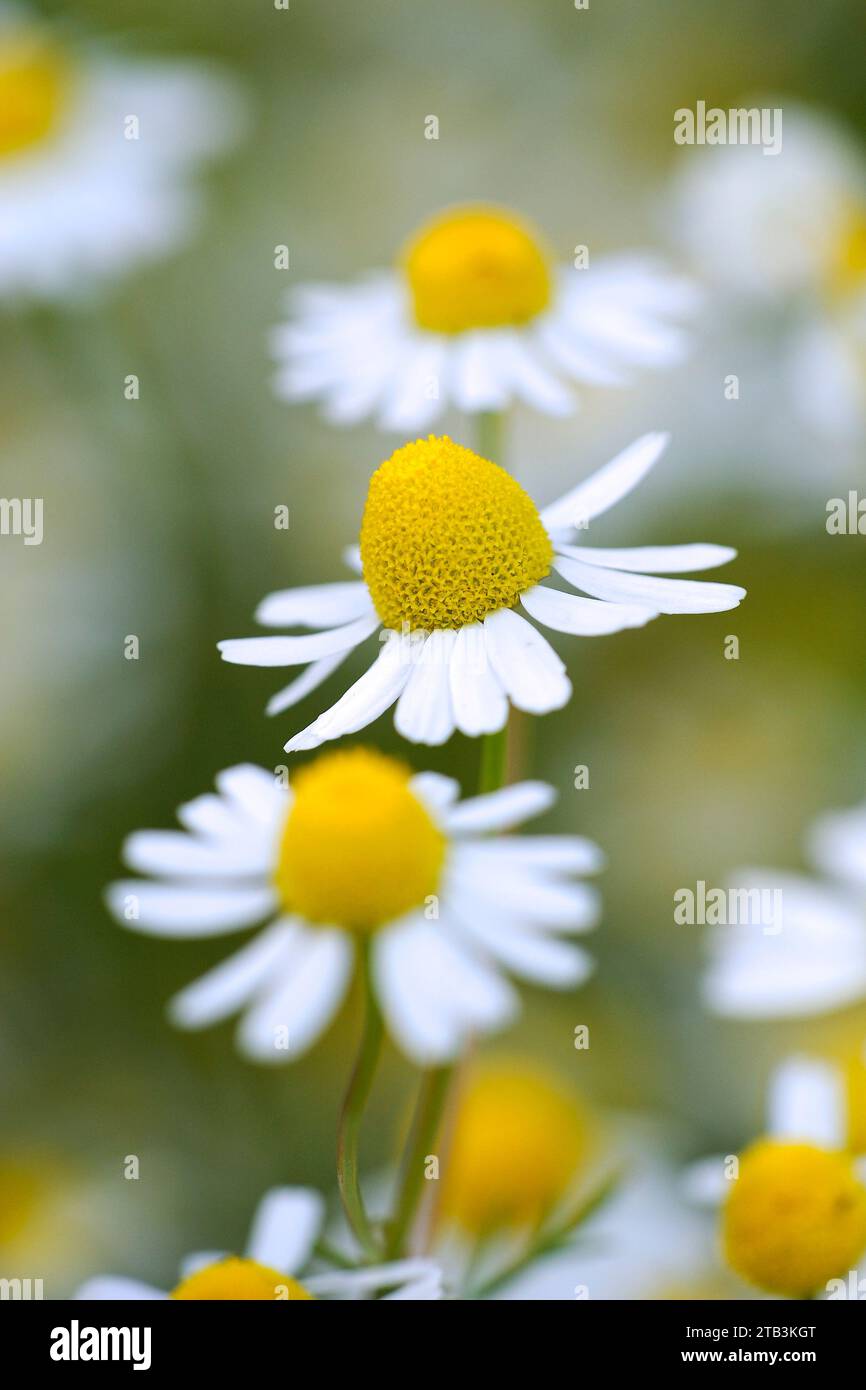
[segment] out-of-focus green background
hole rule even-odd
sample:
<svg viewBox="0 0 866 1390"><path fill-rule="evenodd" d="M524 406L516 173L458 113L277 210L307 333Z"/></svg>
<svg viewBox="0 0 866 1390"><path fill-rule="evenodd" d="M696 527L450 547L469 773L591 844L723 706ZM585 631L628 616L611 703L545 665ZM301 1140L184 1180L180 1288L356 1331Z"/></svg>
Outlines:
<svg viewBox="0 0 866 1390"><path fill-rule="evenodd" d="M281 675L221 665L215 641L253 633L252 609L270 589L343 577L338 553L355 536L369 471L401 441L365 427L341 432L272 398L266 340L291 283L344 278L388 262L421 218L454 199L498 199L535 220L564 258L574 247L672 249L666 195L676 164L672 112L701 98L725 107L767 92L822 107L866 139L862 2L839 0L595 0L581 13L568 0L292 1L288 11L224 0L67 0L41 7L142 53L210 55L244 81L252 113L246 141L206 179L210 204L200 237L173 258L132 276L91 308L0 316L1 493L45 497L45 544L0 549L4 614L0 802L7 846L0 925L0 1234L24 1243L22 1274L49 1274L48 1296L63 1296L81 1275L110 1269L168 1284L185 1249L242 1243L252 1208L266 1185L283 1180L332 1186L335 1120L358 1021L350 1007L310 1056L287 1068L256 1068L235 1057L229 1026L190 1037L170 1030L161 1011L171 993L225 955L227 941L168 943L126 933L109 920L100 899L129 830L172 825L175 805L207 789L216 770L240 760L280 764L284 739L319 710L322 694L272 722L262 712ZM599 543L714 540L742 551L725 575L751 591L735 614L661 619L644 630L596 640L561 639L576 689L568 708L531 726L527 760L562 793L547 827L591 834L609 855L594 983L572 998L527 990L524 1021L507 1040L567 1074L598 1105L660 1116L684 1157L739 1145L759 1128L768 1067L793 1046L840 1046L866 1024L862 1010L805 1026L738 1025L710 1020L697 1001L702 929L673 926L673 890L756 861L798 866L804 829L815 812L862 797L866 762L863 541L826 536L823 504L836 493L832 447L804 437L772 382L734 406L721 400L722 375L762 358L762 347L704 322L693 362L619 392L583 392L583 411L564 423L518 414L509 463L543 503L648 428L673 427L670 455L595 536ZM371 1167L387 1159L409 1095L410 1070L390 1051L364 1138ZM447 750L399 749L413 764L453 771L471 789L478 751L459 737ZM387 715L369 734L388 749L400 745ZM591 1024L590 1051L573 1050L575 1024ZM274 245L289 244L291 272L273 269ZM123 1158L139 1155L141 1180L122 1181ZM590 790L572 790L574 765L589 764ZM141 400L124 401L123 378L140 375ZM273 507L290 506L291 530L274 531ZM124 636L140 636L141 660L124 660ZM740 661L723 659L726 634L740 636ZM439 115L440 141L424 140L426 115ZM334 699L347 681L345 669L323 692ZM464 421L447 428L470 444Z"/></svg>

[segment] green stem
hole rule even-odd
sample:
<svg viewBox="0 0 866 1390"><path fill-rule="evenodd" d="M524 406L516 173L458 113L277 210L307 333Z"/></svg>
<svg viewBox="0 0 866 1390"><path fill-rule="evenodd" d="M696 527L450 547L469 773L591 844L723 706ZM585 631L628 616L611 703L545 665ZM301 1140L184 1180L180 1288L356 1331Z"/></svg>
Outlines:
<svg viewBox="0 0 866 1390"><path fill-rule="evenodd" d="M478 790L479 794L488 793L499 789L504 786L506 779L507 755L508 727L507 723L501 730L482 736Z"/></svg>
<svg viewBox="0 0 866 1390"><path fill-rule="evenodd" d="M483 457L498 464L504 468L504 411L485 411L478 414L476 438L478 453Z"/></svg>
<svg viewBox="0 0 866 1390"><path fill-rule="evenodd" d="M379 1242L367 1215L360 1186L358 1156L358 1142L361 1123L371 1089L383 1038L383 1022L372 985L368 950L364 948L361 965L364 992L364 1022L359 1052L345 1097L338 1130L337 1165L338 1186L349 1225L367 1255L375 1260L380 1256Z"/></svg>
<svg viewBox="0 0 866 1390"><path fill-rule="evenodd" d="M411 1230L424 1182L424 1165L436 1141L453 1071L450 1065L428 1070L423 1077L412 1125L411 1137L404 1164L399 1194L386 1248L387 1258L392 1259L402 1253L404 1243Z"/></svg>

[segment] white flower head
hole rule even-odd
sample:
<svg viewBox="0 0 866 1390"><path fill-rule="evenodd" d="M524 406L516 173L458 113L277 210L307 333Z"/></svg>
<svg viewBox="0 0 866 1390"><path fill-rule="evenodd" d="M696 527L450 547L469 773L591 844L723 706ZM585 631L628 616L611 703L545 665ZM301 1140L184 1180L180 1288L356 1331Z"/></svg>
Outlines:
<svg viewBox="0 0 866 1390"><path fill-rule="evenodd" d="M734 585L655 576L714 567L735 557L733 549L705 544L611 550L576 544L580 529L632 490L658 459L668 440L663 434L642 437L584 482L540 512L519 484L501 468L443 437L420 440L396 451L372 476L362 523L359 554L349 557L364 579L278 592L265 599L255 615L265 625L319 629L312 634L227 640L218 644L225 661L256 666L308 665L306 672L271 700L268 713L281 712L317 688L355 647L383 627L378 658L340 700L286 744L287 751L306 749L360 731L396 703L395 727L409 741L442 745L456 729L472 737L503 728L510 705L538 715L563 707L572 691L563 662L528 617L558 632L591 637L642 626L662 613L710 613L736 608L746 591ZM554 576L582 594L541 582Z"/></svg>
<svg viewBox="0 0 866 1390"><path fill-rule="evenodd" d="M703 987L705 1003L715 1013L738 1018L803 1017L840 1009L866 997L866 804L845 812L832 813L819 818L810 837L810 857L823 878L756 868L737 874L735 886L746 891L778 890L781 901L781 920L770 931L765 924L749 921L714 929Z"/></svg>
<svg viewBox="0 0 866 1390"><path fill-rule="evenodd" d="M354 1298L384 1290L383 1299L437 1300L442 1297L441 1271L434 1261L421 1258L396 1261L383 1265L308 1275L304 1273L314 1258L314 1247L324 1221L324 1203L317 1192L296 1186L272 1189L260 1200L245 1253L241 1256L217 1251L197 1252L186 1257L180 1269L180 1282L170 1293L136 1280L117 1276L98 1276L86 1282L75 1295L78 1300L285 1301L303 1301L321 1297Z"/></svg>
<svg viewBox="0 0 866 1390"><path fill-rule="evenodd" d="M289 788L257 766L237 766L217 776L218 795L205 795L178 810L184 832L137 832L123 849L129 867L156 877L112 884L107 901L118 920L136 931L178 938L224 934L271 919L251 942L173 999L169 1015L179 1027L200 1028L241 1012L237 1045L252 1059L279 1063L301 1055L328 1025L346 992L359 951L368 950L372 985L392 1035L405 1052L422 1066L449 1060L460 1052L471 1035L499 1029L515 1015L518 999L503 970L553 988L571 988L586 978L592 965L581 948L560 938L595 925L597 894L572 877L598 870L602 856L593 844L574 836L530 838L501 833L550 807L554 794L547 785L531 781L459 803L456 782L431 772L413 776L397 761L368 748L331 751L296 773Z"/></svg>
<svg viewBox="0 0 866 1390"><path fill-rule="evenodd" d="M218 154L235 140L241 124L240 96L233 83L197 62L129 59L77 41L19 7L0 3L0 299L75 300L136 265L172 252L194 229L200 208L193 178L196 164Z"/></svg>
<svg viewBox="0 0 866 1390"><path fill-rule="evenodd" d="M687 338L676 320L693 312L696 291L646 257L623 256L558 268L535 230L504 209L484 204L449 209L422 227L404 249L395 271L375 273L351 286L311 285L291 296L292 318L273 333L273 348L280 365L275 381L277 393L290 400L320 399L330 422L347 425L373 415L383 429L407 433L428 427L450 403L468 413L501 410L518 398L541 412L563 416L575 407L570 382L616 386L627 382L634 367L665 367L683 357Z"/></svg>

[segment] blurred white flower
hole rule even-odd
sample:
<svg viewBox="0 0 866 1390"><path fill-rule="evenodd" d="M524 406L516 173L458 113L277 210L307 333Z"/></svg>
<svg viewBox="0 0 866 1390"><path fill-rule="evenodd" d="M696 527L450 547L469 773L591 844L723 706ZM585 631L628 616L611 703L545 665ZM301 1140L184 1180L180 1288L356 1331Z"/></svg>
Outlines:
<svg viewBox="0 0 866 1390"><path fill-rule="evenodd" d="M314 1256L314 1247L324 1221L324 1205L320 1195L310 1189L285 1187L270 1190L260 1201L244 1256L214 1251L192 1253L182 1262L180 1282L170 1293L133 1279L116 1276L98 1276L86 1282L75 1295L78 1300L115 1300L300 1301L324 1297L352 1299L389 1288L383 1299L437 1300L442 1297L441 1273L434 1261L420 1258L396 1261L389 1264L304 1275Z"/></svg>
<svg viewBox="0 0 866 1390"><path fill-rule="evenodd" d="M0 299L75 300L142 262L170 253L194 231L201 205L194 181L197 165L225 150L237 137L243 116L240 95L233 82L199 63L124 58L94 44L81 43L19 6L0 4Z"/></svg>
<svg viewBox="0 0 866 1390"><path fill-rule="evenodd" d="M585 267L555 267L536 231L502 208L476 205L447 210L421 228L406 247L395 270L375 273L351 286L310 285L290 297L291 320L273 332L273 351L280 365L275 381L276 393L291 401L321 399L327 420L347 426L373 414L382 429L409 433L424 429L451 404L468 413L501 410L517 399L546 414L565 415L576 407L569 382L611 386L626 384L634 367L666 367L682 359L688 338L674 320L691 315L697 302L694 287L646 257L605 257Z"/></svg>
<svg viewBox="0 0 866 1390"><path fill-rule="evenodd" d="M748 892L777 889L781 891L781 920L771 929L757 921L715 928L711 937L710 958L703 984L704 1001L713 1012L739 1018L798 1017L840 1009L866 996L866 803L849 811L827 814L818 819L809 838L809 858L824 877L815 878L769 869L753 869L736 874L735 886Z"/></svg>
<svg viewBox="0 0 866 1390"><path fill-rule="evenodd" d="M255 615L263 624L321 629L311 635L224 640L218 644L225 661L254 666L308 665L307 671L270 701L268 713L282 712L319 686L353 649L384 625L384 645L372 666L335 705L285 744L288 751L309 749L364 728L396 703L395 727L408 741L443 744L456 729L471 737L500 730L507 722L509 705L538 715L563 707L572 693L564 665L549 643L516 609L555 631L590 637L642 626L661 613L710 613L736 608L746 591L735 585L656 577L642 572L682 573L727 563L737 552L709 544L610 549L577 545L575 532L627 495L653 466L667 444L667 435L647 434L560 499L539 512L527 494L503 469L445 438L421 440L400 449L372 475L357 552L348 556L363 580L282 591L266 597ZM552 572L589 598L539 583Z"/></svg>
<svg viewBox="0 0 866 1390"><path fill-rule="evenodd" d="M134 870L159 876L159 881L131 880L111 885L107 902L118 920L133 930L180 939L225 934L274 918L249 944L177 996L169 1009L177 1025L197 1029L243 1011L237 1045L256 1061L282 1062L301 1055L330 1023L346 992L356 958L369 950L370 983L393 1035L405 1052L422 1065L448 1060L460 1052L471 1035L497 1029L513 1018L518 1000L502 970L553 988L571 988L589 976L592 962L580 948L559 938L594 926L598 913L597 894L571 877L597 871L603 860L596 846L578 836L521 838L502 833L549 808L555 793L544 783L528 782L459 803L457 782L432 772L412 776L402 764L371 749L331 751L297 773L290 789L254 765L237 766L217 776L218 795L205 795L178 809L186 833L149 831L133 834L124 845L124 859Z"/></svg>
<svg viewBox="0 0 866 1390"><path fill-rule="evenodd" d="M776 158L766 159L760 146L739 145L695 151L677 181L673 201L680 240L697 273L727 299L783 313L788 346L784 367L795 411L818 430L850 437L866 425L866 156L831 120L785 104L783 149Z"/></svg>

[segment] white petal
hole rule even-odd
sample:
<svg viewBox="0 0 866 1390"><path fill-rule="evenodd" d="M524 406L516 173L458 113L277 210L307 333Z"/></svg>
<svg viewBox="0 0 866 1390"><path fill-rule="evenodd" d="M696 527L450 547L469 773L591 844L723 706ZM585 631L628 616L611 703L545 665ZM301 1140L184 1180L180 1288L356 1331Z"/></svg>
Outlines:
<svg viewBox="0 0 866 1390"><path fill-rule="evenodd" d="M688 1203L700 1207L711 1209L721 1206L730 1191L730 1184L733 1179L727 1176L728 1155L713 1155L690 1163L684 1171L681 1184L683 1195Z"/></svg>
<svg viewBox="0 0 866 1390"><path fill-rule="evenodd" d="M631 491L654 465L668 444L670 435L660 433L651 433L641 437L559 500L551 504L541 512L541 520L548 530L565 526L575 526L603 513Z"/></svg>
<svg viewBox="0 0 866 1390"><path fill-rule="evenodd" d="M374 611L367 586L361 581L346 581L284 590L270 594L259 604L254 618L260 625L283 627L301 626L316 629L328 628L349 623L359 618L372 615Z"/></svg>
<svg viewBox="0 0 866 1390"><path fill-rule="evenodd" d="M238 806L211 792L193 799L178 808L177 819L189 831L222 842L231 843L239 838L253 838L257 843L259 838L257 828L249 822Z"/></svg>
<svg viewBox="0 0 866 1390"><path fill-rule="evenodd" d="M274 773L252 764L240 764L216 774L215 782L219 792L237 807L244 817L269 834L280 825L288 810L290 802L287 790L276 779Z"/></svg>
<svg viewBox="0 0 866 1390"><path fill-rule="evenodd" d="M182 1279L186 1279L210 1266L221 1262L230 1257L231 1252L223 1250L201 1250L188 1253L181 1258L179 1271Z"/></svg>
<svg viewBox="0 0 866 1390"><path fill-rule="evenodd" d="M140 1281L120 1276L99 1276L87 1281L79 1288L74 1296L76 1301L142 1301L165 1300L170 1296L165 1292Z"/></svg>
<svg viewBox="0 0 866 1390"><path fill-rule="evenodd" d="M434 812L440 812L447 809L458 799L460 792L459 783L454 779L438 773L426 772L414 775L410 780L410 789Z"/></svg>
<svg viewBox="0 0 866 1390"><path fill-rule="evenodd" d="M392 636L387 640L374 663L345 693L334 705L306 728L291 738L284 747L289 752L317 747L323 742L356 732L373 722L398 699L410 676L413 662L413 643L410 635Z"/></svg>
<svg viewBox="0 0 866 1390"><path fill-rule="evenodd" d="M584 982L593 972L593 961L583 949L571 943L529 931L503 929L502 924L475 917L464 924L469 934L496 960L514 974L528 981L556 989L571 989Z"/></svg>
<svg viewBox="0 0 866 1390"><path fill-rule="evenodd" d="M292 707L321 685L348 657L349 651L336 653L320 659L308 666L304 672L270 698L266 706L266 714L272 717Z"/></svg>
<svg viewBox="0 0 866 1390"><path fill-rule="evenodd" d="M441 1270L436 1269L430 1271L426 1276L408 1283L399 1289L384 1295L381 1301L437 1301L444 1298L443 1278Z"/></svg>
<svg viewBox="0 0 866 1390"><path fill-rule="evenodd" d="M606 635L626 629L642 626L658 616L658 611L651 606L603 602L556 590L543 585L538 585L521 594L521 604L537 621L554 630L582 636Z"/></svg>
<svg viewBox="0 0 866 1390"><path fill-rule="evenodd" d="M485 863L494 865L499 861L503 866L579 874L596 873L604 867L605 857L599 847L589 840L578 836L561 835L557 836L498 836L494 839L472 841L467 847Z"/></svg>
<svg viewBox="0 0 866 1390"><path fill-rule="evenodd" d="M281 919L258 934L252 941L172 998L168 1006L169 1019L177 1026L188 1029L202 1028L229 1017L245 1005L281 964L287 962L293 937L298 930Z"/></svg>
<svg viewBox="0 0 866 1390"><path fill-rule="evenodd" d="M495 354L495 368L500 380L515 396L541 412L557 416L565 416L574 410L574 400L572 395L543 364L538 355L537 348L533 351L532 338L515 330L503 330L491 336L488 350Z"/></svg>
<svg viewBox="0 0 866 1390"><path fill-rule="evenodd" d="M446 822L449 833L468 835L508 829L540 814L551 806L557 797L554 789L546 783L527 781L464 801L448 813Z"/></svg>
<svg viewBox="0 0 866 1390"><path fill-rule="evenodd" d="M450 1059L457 1055L473 1032L499 1029L512 1017L518 1005L513 990L501 977L457 946L442 924L415 918L376 934L373 945L373 968L376 985L391 1032L405 1052L420 1065L433 1065Z"/></svg>
<svg viewBox="0 0 866 1390"><path fill-rule="evenodd" d="M182 878L264 876L272 866L272 847L266 837L255 839L248 837L218 842L202 840L178 831L139 831L129 836L124 843L122 852L124 860L131 869L141 873Z"/></svg>
<svg viewBox="0 0 866 1390"><path fill-rule="evenodd" d="M437 1277L441 1285L441 1269L434 1261L422 1258L410 1258L361 1269L339 1270L312 1276L304 1281L307 1289L316 1295L339 1294L351 1295L374 1291L391 1286L426 1281L432 1276Z"/></svg>
<svg viewBox="0 0 866 1390"><path fill-rule="evenodd" d="M267 667L277 667L305 664L339 652L344 652L358 645L381 625L378 616L374 614L337 628L302 636L257 637L244 639L227 639L216 644L223 658L227 663Z"/></svg>
<svg viewBox="0 0 866 1390"><path fill-rule="evenodd" d="M804 1057L792 1057L777 1067L771 1079L769 1098L768 1132L775 1137L813 1143L840 1150L845 1147L847 1132L847 1111L844 1081L841 1072L831 1064Z"/></svg>
<svg viewBox="0 0 866 1390"><path fill-rule="evenodd" d="M287 978L278 979L272 990L257 1001L242 1020L237 1033L238 1046L247 1055L258 1061L277 1063L291 1060L306 1051L330 1022L344 995L353 966L354 951L349 937L342 931L316 927L305 932L303 951Z"/></svg>
<svg viewBox="0 0 866 1390"><path fill-rule="evenodd" d="M436 335L425 333L407 337L402 356L396 364L386 390L384 404L378 416L381 429L403 433L422 430L440 414L443 408L442 389L449 349L448 341Z"/></svg>
<svg viewBox="0 0 866 1390"><path fill-rule="evenodd" d="M325 1209L323 1198L313 1190L300 1187L273 1188L265 1194L257 1208L246 1252L249 1258L269 1268L291 1275L299 1273L307 1263L324 1219Z"/></svg>
<svg viewBox="0 0 866 1390"><path fill-rule="evenodd" d="M359 545L354 544L345 547L342 553L342 558L347 567L361 575L363 569Z"/></svg>
<svg viewBox="0 0 866 1390"><path fill-rule="evenodd" d="M469 898L482 915L495 919L512 920L518 924L532 924L560 930L583 931L595 925L599 916L600 903L597 890L589 885L560 880L519 862L507 863L501 853L487 854L484 840L459 843L453 854L448 875L448 901L458 903Z"/></svg>
<svg viewBox="0 0 866 1390"><path fill-rule="evenodd" d="M809 838L809 851L811 860L827 874L858 888L866 888L866 806L861 805L850 810L825 814L818 819Z"/></svg>
<svg viewBox="0 0 866 1390"><path fill-rule="evenodd" d="M490 334L483 330L460 334L455 343L451 371L451 390L454 402L458 409L470 415L489 410L500 410L507 406L510 396L507 382L503 379L498 367L498 358L495 351L490 351Z"/></svg>
<svg viewBox="0 0 866 1390"><path fill-rule="evenodd" d="M596 597L608 602L645 605L658 611L671 614L721 612L737 607L746 594L740 586L710 582L661 578L647 575L624 573L587 564L582 561L557 557L553 566L568 582Z"/></svg>
<svg viewBox="0 0 866 1390"><path fill-rule="evenodd" d="M565 556L583 561L588 564L625 571L647 573L673 573L699 571L723 565L736 557L737 552L733 548L707 543L693 543L680 545L621 548L603 548L562 544L555 548Z"/></svg>
<svg viewBox="0 0 866 1390"><path fill-rule="evenodd" d="M544 637L516 612L504 609L489 615L484 619L484 630L490 664L513 705L526 712L540 714L563 707L570 697L572 686L566 674L564 664Z"/></svg>
<svg viewBox="0 0 866 1390"><path fill-rule="evenodd" d="M394 722L398 733L411 742L439 745L445 743L454 731L455 726L450 687L450 664L457 633L452 631L433 631L426 640L422 651L413 668L397 705Z"/></svg>
<svg viewBox="0 0 866 1390"><path fill-rule="evenodd" d="M193 938L229 933L253 925L269 915L276 905L276 895L271 888L248 888L230 887L208 890L170 883L155 883L144 880L125 880L110 885L105 896L109 909L121 924L132 930L148 934Z"/></svg>
<svg viewBox="0 0 866 1390"><path fill-rule="evenodd" d="M470 737L497 731L503 727L508 718L508 704L504 691L489 662L482 624L474 623L463 627L458 631L450 662L450 684L454 721L460 731Z"/></svg>

